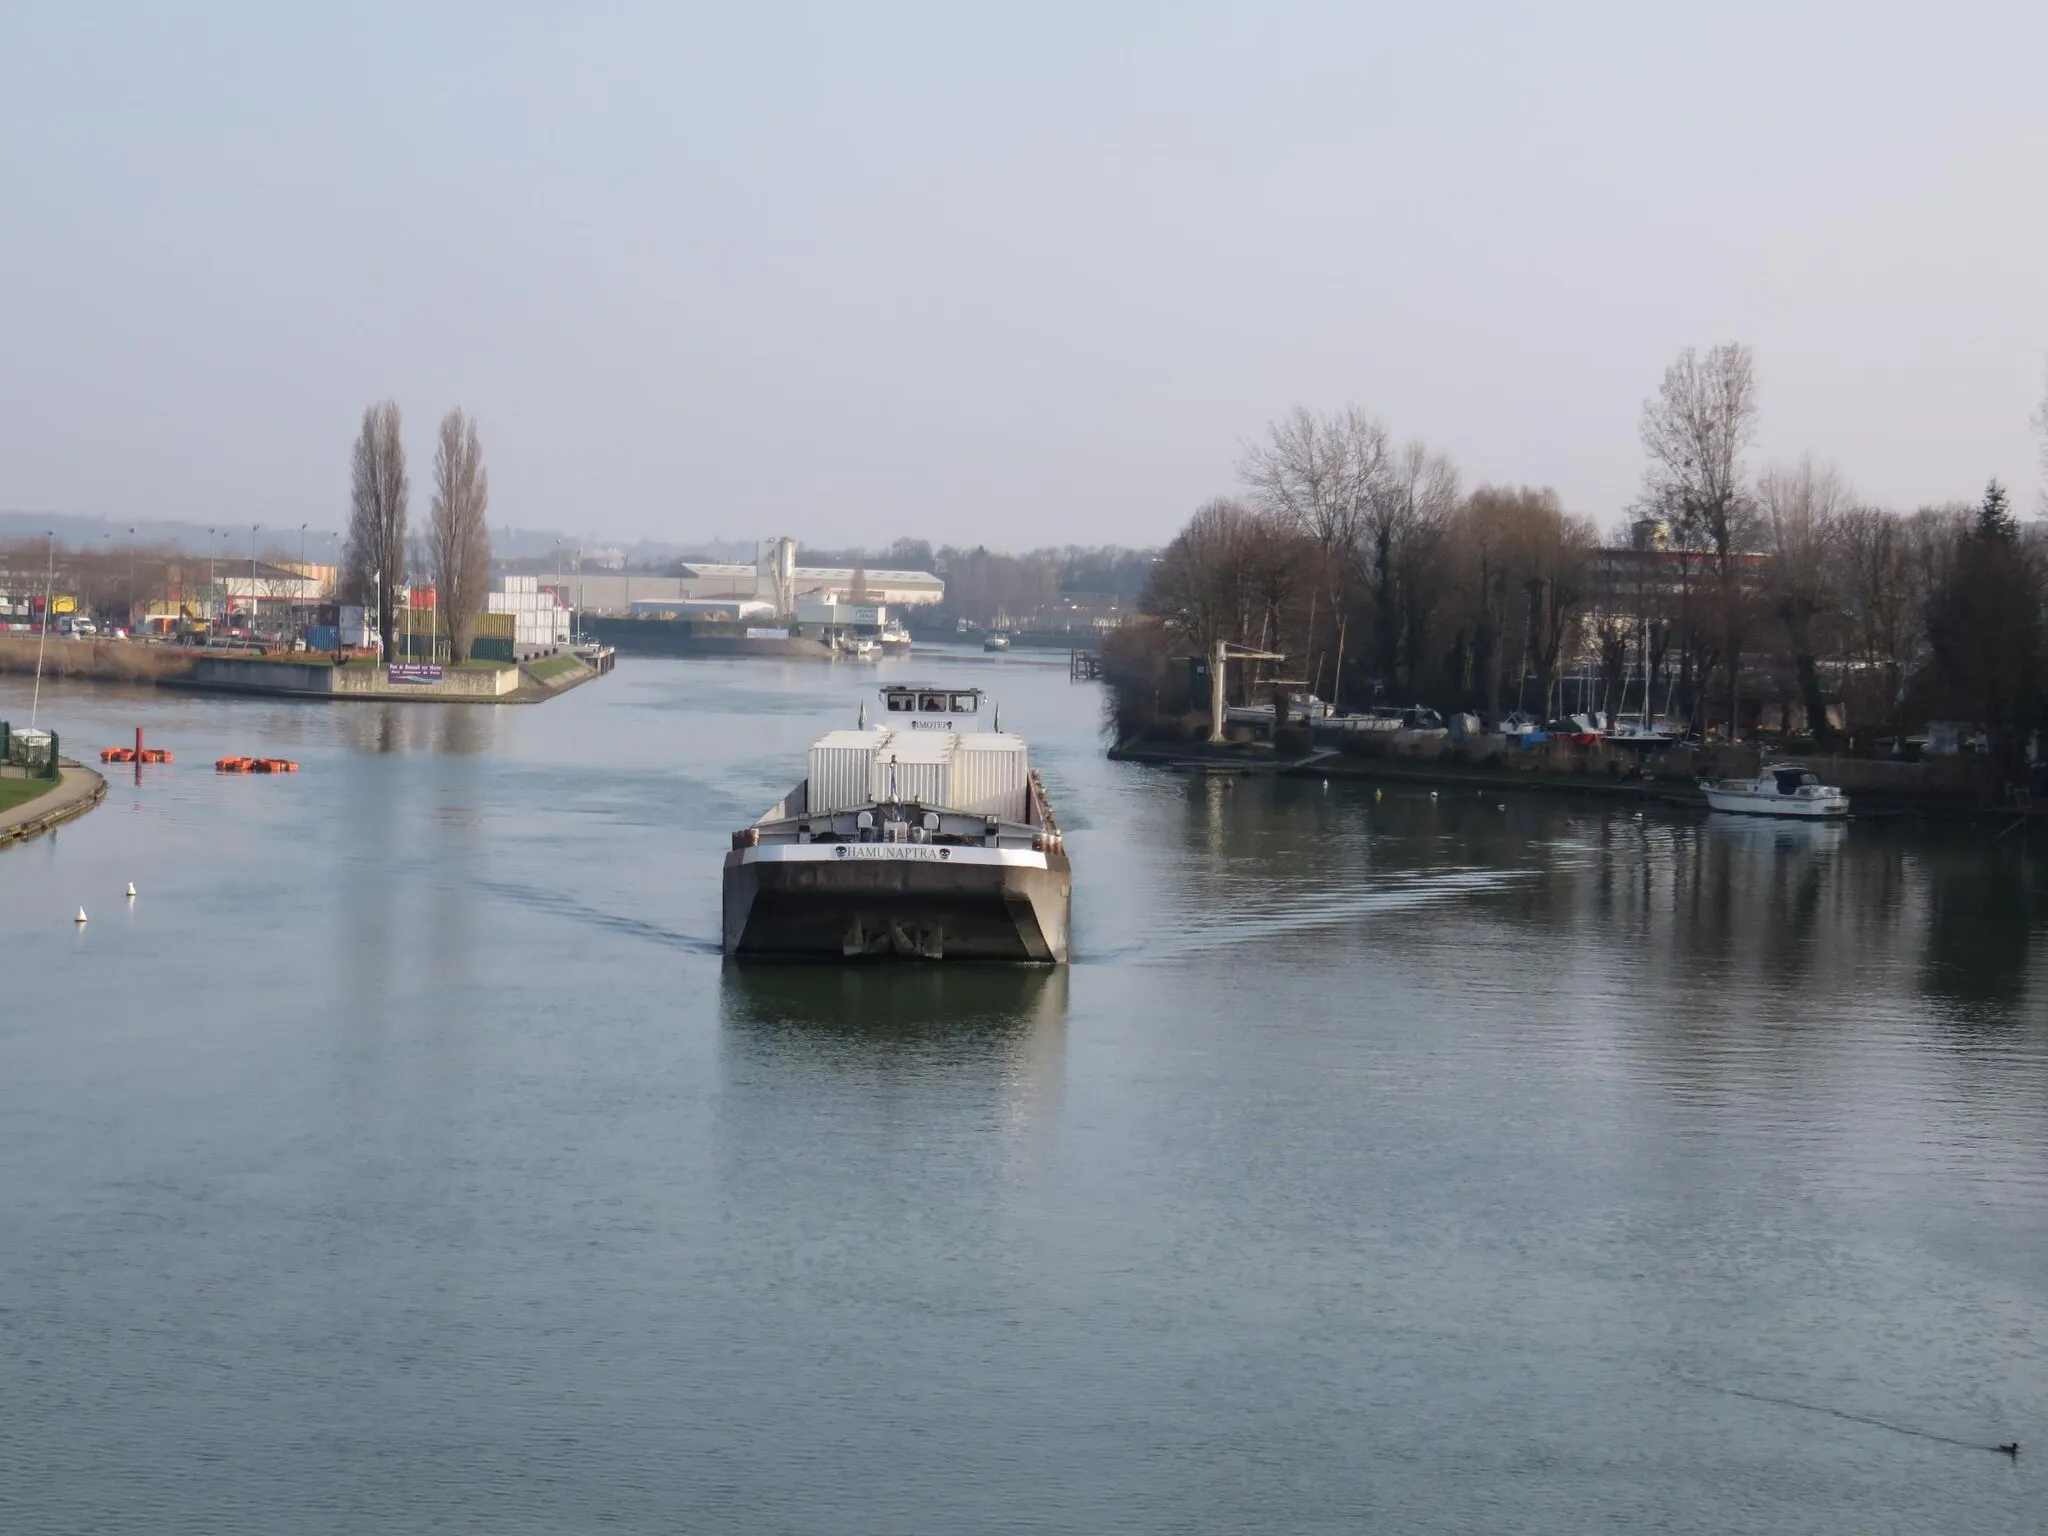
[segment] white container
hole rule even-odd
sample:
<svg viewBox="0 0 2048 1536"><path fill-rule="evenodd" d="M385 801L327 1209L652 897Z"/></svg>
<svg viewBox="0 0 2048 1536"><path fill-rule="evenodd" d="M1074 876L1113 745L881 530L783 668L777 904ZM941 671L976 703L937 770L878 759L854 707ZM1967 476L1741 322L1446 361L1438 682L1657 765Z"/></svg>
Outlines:
<svg viewBox="0 0 2048 1536"><path fill-rule="evenodd" d="M955 732L908 732L893 732L875 754L872 779L872 797L878 801L914 801L929 807L950 807L952 754L960 737Z"/></svg>
<svg viewBox="0 0 2048 1536"><path fill-rule="evenodd" d="M1017 822L1024 819L1029 768L1026 744L1021 737L1008 733L962 733L955 738L956 744L951 761L950 809Z"/></svg>
<svg viewBox="0 0 2048 1536"><path fill-rule="evenodd" d="M831 731L810 747L805 810L815 813L828 813L861 808L871 803L871 771L878 747L888 739L890 733L879 729Z"/></svg>

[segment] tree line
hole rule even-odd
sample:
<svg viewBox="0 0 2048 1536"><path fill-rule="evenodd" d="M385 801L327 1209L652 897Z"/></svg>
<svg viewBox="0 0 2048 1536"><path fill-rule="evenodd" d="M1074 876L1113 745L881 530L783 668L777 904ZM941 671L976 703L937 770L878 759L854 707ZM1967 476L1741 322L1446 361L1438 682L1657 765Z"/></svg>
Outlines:
<svg viewBox="0 0 2048 1536"><path fill-rule="evenodd" d="M1540 714L1560 706L1565 675L1580 679L1574 705L1668 717L1702 733L1732 737L1755 723L1760 705L1828 745L1853 732L1863 741L1952 717L1983 728L2006 769L2017 774L2026 739L2044 720L2043 606L2048 593L2041 524L2021 525L1996 482L1975 499L1900 511L1857 497L1839 471L1810 459L1758 468L1749 462L1759 414L1755 362L1746 346L1681 352L1641 410L1642 489L1608 540L1548 488L1486 484L1467 491L1451 458L1421 441L1401 442L1366 411L1292 412L1243 453L1237 492L1200 506L1153 567L1143 606L1161 622L1120 636L1110 658L1119 728L1143 730L1198 704L1176 657L1212 655L1219 640L1285 654L1287 662L1231 679L1237 693L1280 676L1342 707L1386 703L1474 711L1490 722L1517 708ZM2048 468L2048 395L2036 419Z"/></svg>

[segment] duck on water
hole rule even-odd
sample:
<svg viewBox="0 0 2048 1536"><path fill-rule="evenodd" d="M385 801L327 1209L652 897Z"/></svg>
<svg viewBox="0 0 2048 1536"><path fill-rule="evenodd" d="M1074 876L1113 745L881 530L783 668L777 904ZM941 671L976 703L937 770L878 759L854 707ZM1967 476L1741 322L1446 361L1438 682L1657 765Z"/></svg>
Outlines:
<svg viewBox="0 0 2048 1536"><path fill-rule="evenodd" d="M723 949L735 958L990 960L1056 964L1067 961L1071 873L1060 832L1022 738L983 724L987 701L982 689L929 685L884 686L881 724L869 727L864 706L858 729L829 732L810 747L807 776L756 822L734 833L723 874Z"/></svg>

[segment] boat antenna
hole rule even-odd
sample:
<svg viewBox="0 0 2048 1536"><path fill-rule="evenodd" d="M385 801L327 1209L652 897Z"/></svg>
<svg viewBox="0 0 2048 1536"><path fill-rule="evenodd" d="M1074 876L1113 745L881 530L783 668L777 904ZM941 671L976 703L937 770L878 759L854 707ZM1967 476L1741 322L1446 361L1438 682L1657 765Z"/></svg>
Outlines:
<svg viewBox="0 0 2048 1536"><path fill-rule="evenodd" d="M1001 723L1000 704L998 703L994 708L992 724L993 731L1000 732L1002 728Z"/></svg>
<svg viewBox="0 0 2048 1536"><path fill-rule="evenodd" d="M867 728L867 706L864 698L860 705L858 721L858 728L864 730Z"/></svg>

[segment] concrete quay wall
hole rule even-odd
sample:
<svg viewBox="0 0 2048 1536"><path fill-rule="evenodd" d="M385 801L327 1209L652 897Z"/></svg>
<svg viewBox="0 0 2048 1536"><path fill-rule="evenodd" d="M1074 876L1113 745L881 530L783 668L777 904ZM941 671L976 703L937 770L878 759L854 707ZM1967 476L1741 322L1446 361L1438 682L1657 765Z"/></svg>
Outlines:
<svg viewBox="0 0 2048 1536"><path fill-rule="evenodd" d="M190 685L203 688L276 695L329 698L497 700L509 696L519 688L521 674L513 667L447 669L438 683L392 684L383 665L360 664L342 667L302 662L207 656L195 662Z"/></svg>

